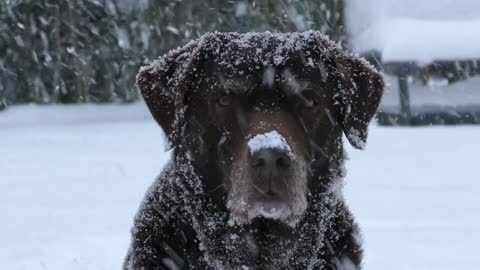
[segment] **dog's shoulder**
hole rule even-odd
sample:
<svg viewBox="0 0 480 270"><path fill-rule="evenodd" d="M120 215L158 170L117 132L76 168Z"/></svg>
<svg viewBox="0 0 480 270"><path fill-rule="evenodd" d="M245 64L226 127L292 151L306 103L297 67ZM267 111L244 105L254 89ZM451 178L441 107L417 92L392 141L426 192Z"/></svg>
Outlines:
<svg viewBox="0 0 480 270"><path fill-rule="evenodd" d="M137 269L151 270L158 269L159 265L163 266L176 267L172 269L205 269L205 264L201 258L202 258L195 232L186 219L183 207L185 196L179 185L181 174L178 173L181 167L172 160L164 167L164 169L147 190L141 205L134 219L134 225L132 231L132 242L124 264L124 270Z"/></svg>

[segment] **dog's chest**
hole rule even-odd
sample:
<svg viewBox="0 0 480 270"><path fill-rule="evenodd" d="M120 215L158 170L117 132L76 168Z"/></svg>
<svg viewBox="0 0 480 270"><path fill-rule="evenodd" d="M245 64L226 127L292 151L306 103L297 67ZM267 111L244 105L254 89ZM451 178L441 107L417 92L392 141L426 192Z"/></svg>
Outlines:
<svg viewBox="0 0 480 270"><path fill-rule="evenodd" d="M281 235L256 231L250 232L226 233L221 236L214 237L216 243L212 249L213 242L206 245L195 237L189 239L182 249L182 256L184 259L184 269L215 269L228 270L233 269L248 270L273 269L278 270L285 269L307 269L306 260L299 260L298 255L302 254L306 257L310 257L310 251L299 252L298 248L302 244L298 242L298 238L292 238ZM295 265L292 265L292 261L296 261Z"/></svg>

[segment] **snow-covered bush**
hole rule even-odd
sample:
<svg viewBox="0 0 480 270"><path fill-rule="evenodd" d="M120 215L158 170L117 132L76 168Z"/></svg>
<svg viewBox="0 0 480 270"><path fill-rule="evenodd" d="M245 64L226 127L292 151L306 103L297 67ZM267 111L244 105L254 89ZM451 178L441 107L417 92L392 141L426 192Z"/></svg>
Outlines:
<svg viewBox="0 0 480 270"><path fill-rule="evenodd" d="M191 0L178 1L158 0L90 0L68 1L26 0L0 1L0 4L0 100L0 107L12 104L33 102L38 103L64 103L130 101L139 97L133 85L134 77L140 65L206 32L213 31L274 31L287 32L314 29L328 34L337 41L345 41L345 35L343 31L343 0L309 1L294 0L238 1L208 0L203 1Z"/></svg>

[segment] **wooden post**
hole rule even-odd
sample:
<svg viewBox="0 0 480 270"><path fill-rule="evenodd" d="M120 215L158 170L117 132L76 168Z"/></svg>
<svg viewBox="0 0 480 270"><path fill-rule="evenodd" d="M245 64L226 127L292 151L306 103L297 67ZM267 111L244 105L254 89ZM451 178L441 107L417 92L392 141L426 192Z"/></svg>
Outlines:
<svg viewBox="0 0 480 270"><path fill-rule="evenodd" d="M408 82L408 77L407 72L402 72L399 76L398 83L399 81L399 89L400 107L401 123L403 124L410 125L411 123L411 117L410 96Z"/></svg>

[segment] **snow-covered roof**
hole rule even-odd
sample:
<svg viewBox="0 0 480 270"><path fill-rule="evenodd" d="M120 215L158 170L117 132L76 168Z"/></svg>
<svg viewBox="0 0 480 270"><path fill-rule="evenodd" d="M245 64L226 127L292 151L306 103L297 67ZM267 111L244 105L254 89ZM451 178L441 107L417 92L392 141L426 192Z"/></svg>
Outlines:
<svg viewBox="0 0 480 270"><path fill-rule="evenodd" d="M415 61L421 63L427 63L437 60L455 60L480 59L480 14L472 11L480 11L480 1L465 0L453 1L434 1L430 0L418 1L407 0L403 2L390 0L381 1L377 0L349 0L347 6L347 26L352 37L353 50L360 53L375 49L381 53L383 61Z"/></svg>
<svg viewBox="0 0 480 270"><path fill-rule="evenodd" d="M367 51L373 49L379 50L382 54L383 61L403 61L408 60L428 63L437 60L451 60L474 59L480 59L480 20L472 21L436 21L413 19L398 19L388 21L370 28L357 37L355 49L359 51Z"/></svg>

